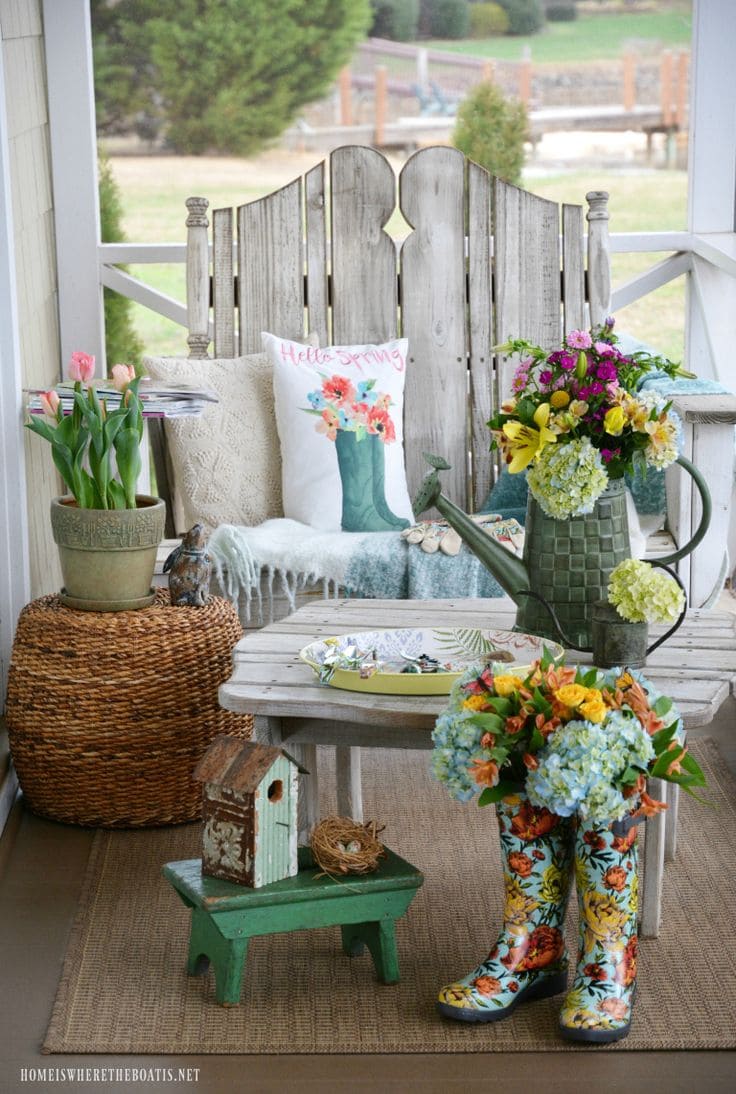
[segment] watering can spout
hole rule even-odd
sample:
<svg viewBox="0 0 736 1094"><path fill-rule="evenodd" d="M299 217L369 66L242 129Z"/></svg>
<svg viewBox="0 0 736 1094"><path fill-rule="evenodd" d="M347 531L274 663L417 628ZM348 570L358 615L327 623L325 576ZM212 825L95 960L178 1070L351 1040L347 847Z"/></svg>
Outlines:
<svg viewBox="0 0 736 1094"><path fill-rule="evenodd" d="M508 595L518 604L522 603L530 584L527 569L523 561L480 528L465 512L443 495L439 475L440 470L450 470L450 465L441 457L424 453L424 458L432 468L425 477L414 503L414 511L419 514L434 505L440 513L458 533L469 548L493 575Z"/></svg>

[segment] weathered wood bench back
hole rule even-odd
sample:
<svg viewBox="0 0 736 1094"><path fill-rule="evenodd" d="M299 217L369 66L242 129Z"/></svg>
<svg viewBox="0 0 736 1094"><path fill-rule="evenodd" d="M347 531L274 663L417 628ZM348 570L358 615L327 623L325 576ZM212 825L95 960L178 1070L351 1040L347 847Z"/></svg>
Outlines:
<svg viewBox="0 0 736 1094"><path fill-rule="evenodd" d="M397 176L385 157L370 147L340 147L329 156L329 187L324 162L273 194L237 208L212 211L212 275L211 279L206 199L189 198L187 279L190 357L205 358L213 336L215 358L261 351L261 331L300 341L315 331L322 345L381 342L403 335L409 342L404 421L407 474L412 497L426 470L422 452L441 452L453 466L444 478L447 493L462 506L478 508L489 490L492 466L486 423L499 396L509 391L510 378L492 354L492 347L513 335L553 348L563 331L601 321L607 312L610 290L606 193L589 194L588 273L584 271L584 217L580 206L558 205L494 178L454 148L433 146L413 154ZM386 230L397 209L407 223L400 244Z"/></svg>

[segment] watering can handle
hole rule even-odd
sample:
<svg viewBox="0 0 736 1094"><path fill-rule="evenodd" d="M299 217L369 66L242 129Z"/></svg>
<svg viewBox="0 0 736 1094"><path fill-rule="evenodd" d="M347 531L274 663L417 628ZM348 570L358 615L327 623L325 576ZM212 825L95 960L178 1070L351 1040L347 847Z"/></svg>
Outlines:
<svg viewBox="0 0 736 1094"><path fill-rule="evenodd" d="M661 636L647 648L647 656L676 632L682 624L685 618L688 606L687 603L687 593L677 573L659 559L646 560L651 564L658 567L666 571L674 580L680 588L683 593L684 600L682 609L678 617L672 626Z"/></svg>
<svg viewBox="0 0 736 1094"><path fill-rule="evenodd" d="M676 462L689 472L694 481L700 495L702 506L702 516L698 527L692 537L684 546L669 554L656 559L647 559L650 563L671 564L678 561L693 551L703 539L709 527L712 513L712 504L709 489L702 475L689 459L680 455Z"/></svg>

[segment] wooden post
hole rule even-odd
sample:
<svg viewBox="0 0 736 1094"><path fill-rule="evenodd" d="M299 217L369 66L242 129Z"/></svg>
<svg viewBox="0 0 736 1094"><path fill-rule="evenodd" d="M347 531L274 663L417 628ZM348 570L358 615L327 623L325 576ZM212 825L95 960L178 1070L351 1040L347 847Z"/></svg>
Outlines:
<svg viewBox="0 0 736 1094"><path fill-rule="evenodd" d="M636 61L633 54L624 54L623 59L623 102L624 110L628 112L633 111L636 103Z"/></svg>
<svg viewBox="0 0 736 1094"><path fill-rule="evenodd" d="M687 127L688 84L689 66L689 51L681 51L678 55L676 69L675 108L675 125L679 131L684 131Z"/></svg>
<svg viewBox="0 0 736 1094"><path fill-rule="evenodd" d="M673 56L671 51L666 50L662 53L660 65L660 101L662 116L662 122L665 127L670 127L673 122L673 113L672 109L673 97Z"/></svg>
<svg viewBox="0 0 736 1094"><path fill-rule="evenodd" d="M74 350L83 349L96 357L96 374L105 376L105 347L103 297L98 265L98 248L100 241L96 130L89 3L85 0L44 0L43 5L48 90L49 128L52 164L61 348L62 363L66 364Z"/></svg>
<svg viewBox="0 0 736 1094"><path fill-rule="evenodd" d="M531 99L532 85L532 69L531 52L528 46L524 46L522 58L519 64L519 98L524 104L528 106Z"/></svg>
<svg viewBox="0 0 736 1094"><path fill-rule="evenodd" d="M340 126L349 126L353 124L352 101L352 80L350 68L346 66L341 69L339 77Z"/></svg>
<svg viewBox="0 0 736 1094"><path fill-rule="evenodd" d="M387 66L380 65L375 67L375 93L374 116L374 134L373 143L378 149L385 144L385 129L387 106Z"/></svg>
<svg viewBox="0 0 736 1094"><path fill-rule="evenodd" d="M416 58L416 68L417 84L421 90L427 89L429 85L428 52L426 48L421 47L417 49Z"/></svg>
<svg viewBox="0 0 736 1094"><path fill-rule="evenodd" d="M588 284L589 318L591 327L601 324L609 313L610 303L610 263L608 193L604 191L591 191L585 195L589 206L586 216L589 224L588 235Z"/></svg>
<svg viewBox="0 0 736 1094"><path fill-rule="evenodd" d="M488 60L483 63L482 70L482 82L493 82L495 78L495 62L491 60Z"/></svg>
<svg viewBox="0 0 736 1094"><path fill-rule="evenodd" d="M186 265L187 287L187 316L189 356L196 359L206 358L209 341L209 275L208 222L206 214L209 203L204 197L192 197L185 200L189 214L186 220L187 234L187 261Z"/></svg>

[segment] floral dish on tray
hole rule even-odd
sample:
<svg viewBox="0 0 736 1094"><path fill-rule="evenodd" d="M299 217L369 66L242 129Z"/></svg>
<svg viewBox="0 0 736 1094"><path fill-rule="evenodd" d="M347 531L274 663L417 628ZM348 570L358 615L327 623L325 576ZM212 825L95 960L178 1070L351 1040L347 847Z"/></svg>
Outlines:
<svg viewBox="0 0 736 1094"><path fill-rule="evenodd" d="M498 665L505 672L525 670L547 650L554 660L560 659L564 652L562 645L525 633L501 630L440 628L434 629L405 628L353 633L312 642L300 651L299 657L315 671L321 682L342 689L372 693L418 695L437 695L449 693L454 682L472 665Z"/></svg>

